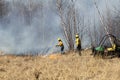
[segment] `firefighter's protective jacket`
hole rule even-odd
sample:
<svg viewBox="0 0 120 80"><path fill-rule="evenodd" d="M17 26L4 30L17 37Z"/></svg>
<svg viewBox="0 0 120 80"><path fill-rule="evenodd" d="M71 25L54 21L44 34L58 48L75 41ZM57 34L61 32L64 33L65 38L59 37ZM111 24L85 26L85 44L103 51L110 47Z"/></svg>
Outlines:
<svg viewBox="0 0 120 80"><path fill-rule="evenodd" d="M62 41L59 41L57 46L61 46L60 47L64 46Z"/></svg>
<svg viewBox="0 0 120 80"><path fill-rule="evenodd" d="M81 41L79 37L77 38L76 38L75 42L77 46L80 45L81 45Z"/></svg>

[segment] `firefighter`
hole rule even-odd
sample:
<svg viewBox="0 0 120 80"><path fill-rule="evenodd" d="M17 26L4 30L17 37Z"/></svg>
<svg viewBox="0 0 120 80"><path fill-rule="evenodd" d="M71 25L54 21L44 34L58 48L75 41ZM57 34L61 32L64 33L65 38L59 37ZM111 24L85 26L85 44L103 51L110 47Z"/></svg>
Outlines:
<svg viewBox="0 0 120 80"><path fill-rule="evenodd" d="M107 51L115 51L116 47L116 45L117 44L113 43L111 48L107 48Z"/></svg>
<svg viewBox="0 0 120 80"><path fill-rule="evenodd" d="M64 45L61 39L59 37L58 39L58 45L57 43L56 47L61 47L61 54L64 54Z"/></svg>
<svg viewBox="0 0 120 80"><path fill-rule="evenodd" d="M107 48L108 53L110 51L115 51L116 49L116 41L113 37L112 40L112 46L109 48Z"/></svg>
<svg viewBox="0 0 120 80"><path fill-rule="evenodd" d="M81 41L78 34L76 34L75 37L76 37L75 41L76 45L76 49L80 56L81 54Z"/></svg>

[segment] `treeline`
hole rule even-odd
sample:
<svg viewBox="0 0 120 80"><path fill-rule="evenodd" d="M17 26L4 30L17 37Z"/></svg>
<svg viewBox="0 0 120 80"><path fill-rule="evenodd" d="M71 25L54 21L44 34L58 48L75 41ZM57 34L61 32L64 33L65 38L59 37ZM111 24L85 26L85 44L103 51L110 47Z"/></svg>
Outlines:
<svg viewBox="0 0 120 80"><path fill-rule="evenodd" d="M116 36L119 38L120 38L120 9L116 7L120 7L120 6L114 7L113 5L114 10L112 11L108 8L110 7L105 8L107 9L105 13L107 14L105 15L104 15L100 12L99 8L95 2L93 2L93 4L96 8L95 9L99 17L91 17L95 19L91 23L91 19L86 20L85 16L82 16L80 12L75 6L75 1L77 0L56 0L56 4L55 4L57 9L58 15L60 18L61 25L60 28L63 34L64 39L68 49L71 50L75 49L74 48L75 35L77 32L80 36L81 40L86 36L90 43L89 43L92 47L94 44L94 46L98 44L100 39L106 34L106 32L105 27L107 30L107 32ZM26 22L29 24L32 22L32 19L35 13L33 12L36 12L40 10L42 11L43 7L42 3L34 4L30 1L29 0L29 5L26 6L21 3L13 4L18 9L20 10L19 13L22 16L24 16ZM0 18L1 18L8 14L9 10L9 3L8 3L4 0L0 0ZM96 24L96 18L98 18L100 19L98 24ZM41 14L40 12L39 14ZM42 14L44 14L43 12ZM41 16L42 18L42 15Z"/></svg>
<svg viewBox="0 0 120 80"><path fill-rule="evenodd" d="M22 2L20 1L22 0L14 0L16 1L12 0L10 1L12 2L9 2L5 0L0 0L0 17L2 18L6 16L8 14L12 12L16 17L16 14L14 13L18 12L17 15L20 16L24 17L24 20L29 26L32 22L32 20L36 14L36 12L38 12L40 17L42 17L41 12L42 14L43 7L43 3L39 2L41 3L34 3L34 1L30 0L32 1L30 1L26 4Z"/></svg>
<svg viewBox="0 0 120 80"><path fill-rule="evenodd" d="M90 18L95 18L93 19L95 20L91 22L91 20L89 17L88 20L85 20L85 18L84 17L79 14L81 14L77 8L75 8L75 0L68 0L70 1L62 0L57 0L57 8L59 16L61 20L61 30L62 28L64 38L69 50L73 50L74 48L74 44L75 34L77 33L79 34L81 39L84 38L83 36L87 35L87 38L90 42L90 47L95 46L99 43L101 38L106 34L112 34L118 37L119 39L120 37L120 9L116 7L112 6L114 7L114 11L111 11L108 6L107 8L106 6L106 11L105 13L107 14L103 15L102 13L99 9L99 8L96 1L94 0L93 3L94 7L95 5L95 9L97 13L95 13L99 16L97 17L94 16ZM99 22L97 25L96 22L96 18L99 18ZM107 4L105 5L107 6ZM84 21L88 21L86 22Z"/></svg>

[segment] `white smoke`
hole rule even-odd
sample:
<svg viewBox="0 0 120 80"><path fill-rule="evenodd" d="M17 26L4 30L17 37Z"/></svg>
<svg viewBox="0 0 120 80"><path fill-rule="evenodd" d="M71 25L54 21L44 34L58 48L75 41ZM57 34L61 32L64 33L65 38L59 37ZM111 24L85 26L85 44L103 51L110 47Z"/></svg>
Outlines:
<svg viewBox="0 0 120 80"><path fill-rule="evenodd" d="M5 0L8 6L8 14L1 19L0 26L0 50L2 50L8 53L27 53L25 52L32 53L36 52L41 53L46 52L50 53L58 50L54 47L57 42L57 37L62 37L61 32L59 28L60 24L60 19L58 15L55 13L57 13L56 8L56 0ZM92 18L91 20L95 19L91 17L98 13L97 12L94 7L93 0L76 0L76 1L75 5L78 10L80 14L84 15L86 20L90 17ZM105 14L106 9L106 5L105 0L97 0L97 3L101 11L101 12ZM113 10L113 6L117 6L119 1L120 0L110 0L108 1L106 0L109 8L112 10ZM84 45L86 45L90 42L88 40L84 40ZM95 16L97 17L96 21L100 21L98 20L99 19L98 15Z"/></svg>

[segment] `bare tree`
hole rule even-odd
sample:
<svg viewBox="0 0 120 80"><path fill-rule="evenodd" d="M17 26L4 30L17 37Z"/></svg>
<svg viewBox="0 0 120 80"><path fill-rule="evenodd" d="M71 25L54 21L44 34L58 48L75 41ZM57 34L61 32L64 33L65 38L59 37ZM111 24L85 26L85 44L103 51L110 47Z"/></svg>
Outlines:
<svg viewBox="0 0 120 80"><path fill-rule="evenodd" d="M103 15L100 11L98 6L95 0L94 1L95 8L97 11L100 19L101 25L100 23L98 28L99 30L97 33L97 38L95 39L99 40L95 43L100 43L98 41L106 34L112 34L118 37L120 37L117 35L120 35L119 30L120 32L120 26L119 28L120 24L120 17L119 8L118 10L115 6L114 8L115 8L114 12L116 13L114 14L113 14L108 5L108 3L106 0L106 13L103 17ZM113 42L111 38L109 38L110 43L112 44Z"/></svg>
<svg viewBox="0 0 120 80"><path fill-rule="evenodd" d="M74 35L77 31L76 28L77 30L76 25L76 14L74 6L74 2L71 0L72 1L61 0L57 0L57 7L61 21L61 29L63 30L64 34L63 35L66 41L67 46L69 50L73 50L74 48Z"/></svg>
<svg viewBox="0 0 120 80"><path fill-rule="evenodd" d="M72 0L68 1L70 0L57 0L57 7L59 16L61 20L61 28L63 32L63 35L65 39L65 41L69 50L73 50L74 49L75 35L77 32L79 34L80 29L81 30L80 26L81 26L80 20L80 16L75 8L75 3L74 5L75 1Z"/></svg>
<svg viewBox="0 0 120 80"><path fill-rule="evenodd" d="M0 0L0 17L4 17L7 13L8 9L7 8L7 3L6 5L5 0Z"/></svg>
<svg viewBox="0 0 120 80"><path fill-rule="evenodd" d="M104 34L110 34L109 29L110 29L110 25L107 24L105 20L105 17L102 15L96 2L96 0L94 0L94 4L97 11L99 15L100 21L103 26L100 26L104 28L104 31L101 31L106 33ZM113 39L112 41L111 37L109 37L110 43L113 44Z"/></svg>
<svg viewBox="0 0 120 80"><path fill-rule="evenodd" d="M106 6L107 11L105 17L106 15L106 23L108 26L109 33L114 35L120 38L118 35L120 35L119 30L120 32L120 26L119 28L120 24L120 12L119 14L120 8L112 7L114 8L114 11L112 11L110 10L108 5L107 4L109 2L106 2ZM114 14L112 13L115 12ZM119 5L117 6L119 7Z"/></svg>

